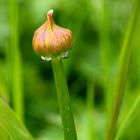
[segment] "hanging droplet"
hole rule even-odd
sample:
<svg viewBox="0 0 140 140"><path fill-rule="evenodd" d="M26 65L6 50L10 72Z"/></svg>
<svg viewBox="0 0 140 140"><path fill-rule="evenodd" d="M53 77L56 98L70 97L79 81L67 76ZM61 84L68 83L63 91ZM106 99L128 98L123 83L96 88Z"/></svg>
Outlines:
<svg viewBox="0 0 140 140"><path fill-rule="evenodd" d="M45 61L45 57L41 56L41 59Z"/></svg>
<svg viewBox="0 0 140 140"><path fill-rule="evenodd" d="M63 58L68 58L69 54L69 52L67 51L63 52L61 54L62 59Z"/></svg>
<svg viewBox="0 0 140 140"><path fill-rule="evenodd" d="M45 61L49 61L53 58L50 57L47 57L41 56L41 59Z"/></svg>

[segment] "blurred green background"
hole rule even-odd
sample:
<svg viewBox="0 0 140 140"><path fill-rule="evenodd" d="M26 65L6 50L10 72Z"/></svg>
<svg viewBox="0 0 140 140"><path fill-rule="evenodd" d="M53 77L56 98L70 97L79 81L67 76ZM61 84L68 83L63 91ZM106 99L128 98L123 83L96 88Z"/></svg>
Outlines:
<svg viewBox="0 0 140 140"><path fill-rule="evenodd" d="M128 22L132 11L133 4L132 0L69 0L18 0L16 7L18 7L18 35L17 40L18 48L17 50L21 57L20 66L16 66L17 70L22 71L20 82L22 85L21 91L22 90L24 97L24 120L26 126L33 136L39 140L63 140L63 134L59 112L51 62L46 62L36 55L32 48L32 39L34 32L46 19L48 10L53 9L55 22L61 26L70 29L74 35L73 48L69 53L69 58L64 60L63 60L65 72L70 92L71 102L75 119L78 136L79 140L87 140L95 136L97 140L103 139L106 131L108 115L112 106L113 100L113 90L116 78L116 73L118 66L118 59L120 54L124 33L126 31ZM11 0L0 0L0 97L10 103L11 107L13 107L12 98L12 84L18 85L17 83L11 80L13 60L11 61L10 52L14 46L11 45L11 29L11 16L11 8L10 6ZM140 13L139 15L131 44L133 47L129 68L125 90L125 95L119 119L119 123L123 120L140 92ZM140 110L140 106L138 106L132 118L129 122L122 136L122 140L140 140ZM15 75L15 81L19 75Z"/></svg>

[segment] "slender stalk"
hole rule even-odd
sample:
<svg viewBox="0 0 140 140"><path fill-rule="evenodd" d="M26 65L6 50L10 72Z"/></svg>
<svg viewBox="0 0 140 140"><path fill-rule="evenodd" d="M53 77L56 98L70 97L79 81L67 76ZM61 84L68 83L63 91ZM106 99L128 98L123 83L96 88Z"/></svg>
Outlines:
<svg viewBox="0 0 140 140"><path fill-rule="evenodd" d="M125 130L125 128L126 128L128 124L130 124L134 115L135 113L136 115L137 110L140 105L140 96L139 94L131 108L130 109L127 116L126 117L123 121L119 128L115 138L115 140L119 140Z"/></svg>
<svg viewBox="0 0 140 140"><path fill-rule="evenodd" d="M15 111L22 120L23 120L24 109L23 104L23 100L22 83L22 70L21 57L19 51L19 39L18 22L18 13L19 9L18 8L18 4L16 0L10 0L10 12L11 30L11 36L10 53L11 51L10 58L11 58L10 62L11 72L10 70L11 75L10 78L12 82L11 85L12 90L13 102L12 100L13 107Z"/></svg>
<svg viewBox="0 0 140 140"><path fill-rule="evenodd" d="M100 24L101 24L100 27L100 51L101 65L102 73L104 73L103 85L105 97L105 105L106 115L110 114L109 113L109 109L111 101L111 97L110 90L111 85L108 83L111 83L110 78L111 80L110 71L110 67L111 69L110 63L110 59L111 61L110 56L111 52L110 43L109 35L110 31L110 4L109 0L102 0L102 4Z"/></svg>
<svg viewBox="0 0 140 140"><path fill-rule="evenodd" d="M87 84L87 102L86 100L87 104L87 113L88 117L87 118L88 124L87 122L88 126L87 132L88 130L88 136L87 140L93 140L94 139L95 140L96 139L94 125L94 103L93 105L94 99L94 83L91 81L93 80L89 80Z"/></svg>
<svg viewBox="0 0 140 140"><path fill-rule="evenodd" d="M122 99L123 101L124 90L127 74L129 62L129 60L131 53L132 46L130 46L133 34L134 29L136 22L136 20L140 6L140 1L138 0L136 0L135 3L131 18L128 26L127 31L125 35L123 44L121 53L119 62L119 66L117 78L115 92L116 97L115 99L113 108L111 118L107 132L106 140L112 140L114 138L117 122L120 110Z"/></svg>
<svg viewBox="0 0 140 140"><path fill-rule="evenodd" d="M71 108L70 103L69 91L68 90L67 84L64 73L62 61L60 57L57 57L52 59L52 64L54 75L56 88L57 92L58 100L61 116L64 132L64 136L65 140L77 140L76 131L74 122Z"/></svg>

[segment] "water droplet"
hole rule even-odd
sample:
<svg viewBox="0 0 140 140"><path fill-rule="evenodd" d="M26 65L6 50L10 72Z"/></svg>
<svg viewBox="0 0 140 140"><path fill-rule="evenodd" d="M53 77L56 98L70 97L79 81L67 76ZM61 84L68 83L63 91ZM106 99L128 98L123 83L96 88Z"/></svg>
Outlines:
<svg viewBox="0 0 140 140"><path fill-rule="evenodd" d="M53 58L50 57L47 57L41 56L41 59L45 61L49 61Z"/></svg>
<svg viewBox="0 0 140 140"><path fill-rule="evenodd" d="M53 58L50 57L46 57L45 60L49 61Z"/></svg>
<svg viewBox="0 0 140 140"><path fill-rule="evenodd" d="M45 60L45 57L41 56L41 59L44 60Z"/></svg>
<svg viewBox="0 0 140 140"><path fill-rule="evenodd" d="M69 52L67 51L63 52L61 54L62 59L63 58L68 58Z"/></svg>

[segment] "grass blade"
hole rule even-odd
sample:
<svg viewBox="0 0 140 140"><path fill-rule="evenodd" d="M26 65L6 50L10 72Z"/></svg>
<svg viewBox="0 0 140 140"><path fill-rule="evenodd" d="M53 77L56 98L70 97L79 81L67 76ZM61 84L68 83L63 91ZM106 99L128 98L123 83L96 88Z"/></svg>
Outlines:
<svg viewBox="0 0 140 140"><path fill-rule="evenodd" d="M122 48L119 62L119 66L117 78L116 84L115 91L116 98L115 99L111 116L111 118L107 132L106 140L112 140L114 138L116 127L117 122L120 110L122 100L123 100L124 89L127 75L128 68L129 62L129 60L131 53L132 46L130 45L131 43L132 38L135 25L136 25L136 21L138 13L140 6L140 1L138 0L136 0L135 3L131 18L125 35L123 44Z"/></svg>
<svg viewBox="0 0 140 140"><path fill-rule="evenodd" d="M30 134L20 120L10 108L5 102L0 99L0 139L5 138L2 140L33 140L32 136ZM5 134L1 135L1 133L2 132Z"/></svg>
<svg viewBox="0 0 140 140"><path fill-rule="evenodd" d="M11 51L10 58L11 58L10 63L11 70L10 71L11 75L10 76L12 84L11 82L11 84L13 100L12 104L15 111L19 116L22 120L24 120L23 117L24 112L23 101L22 80L23 82L22 75L22 69L21 56L19 50L19 39L18 22L18 4L16 0L11 0L10 3L11 8L10 6L11 28L11 36L10 53Z"/></svg>
<svg viewBox="0 0 140 140"><path fill-rule="evenodd" d="M119 128L115 138L115 140L119 140L123 133L124 133L125 129L126 128L128 124L130 124L133 117L137 108L140 106L140 96L139 94L135 101L133 105L129 111L127 116L126 117L123 121Z"/></svg>

